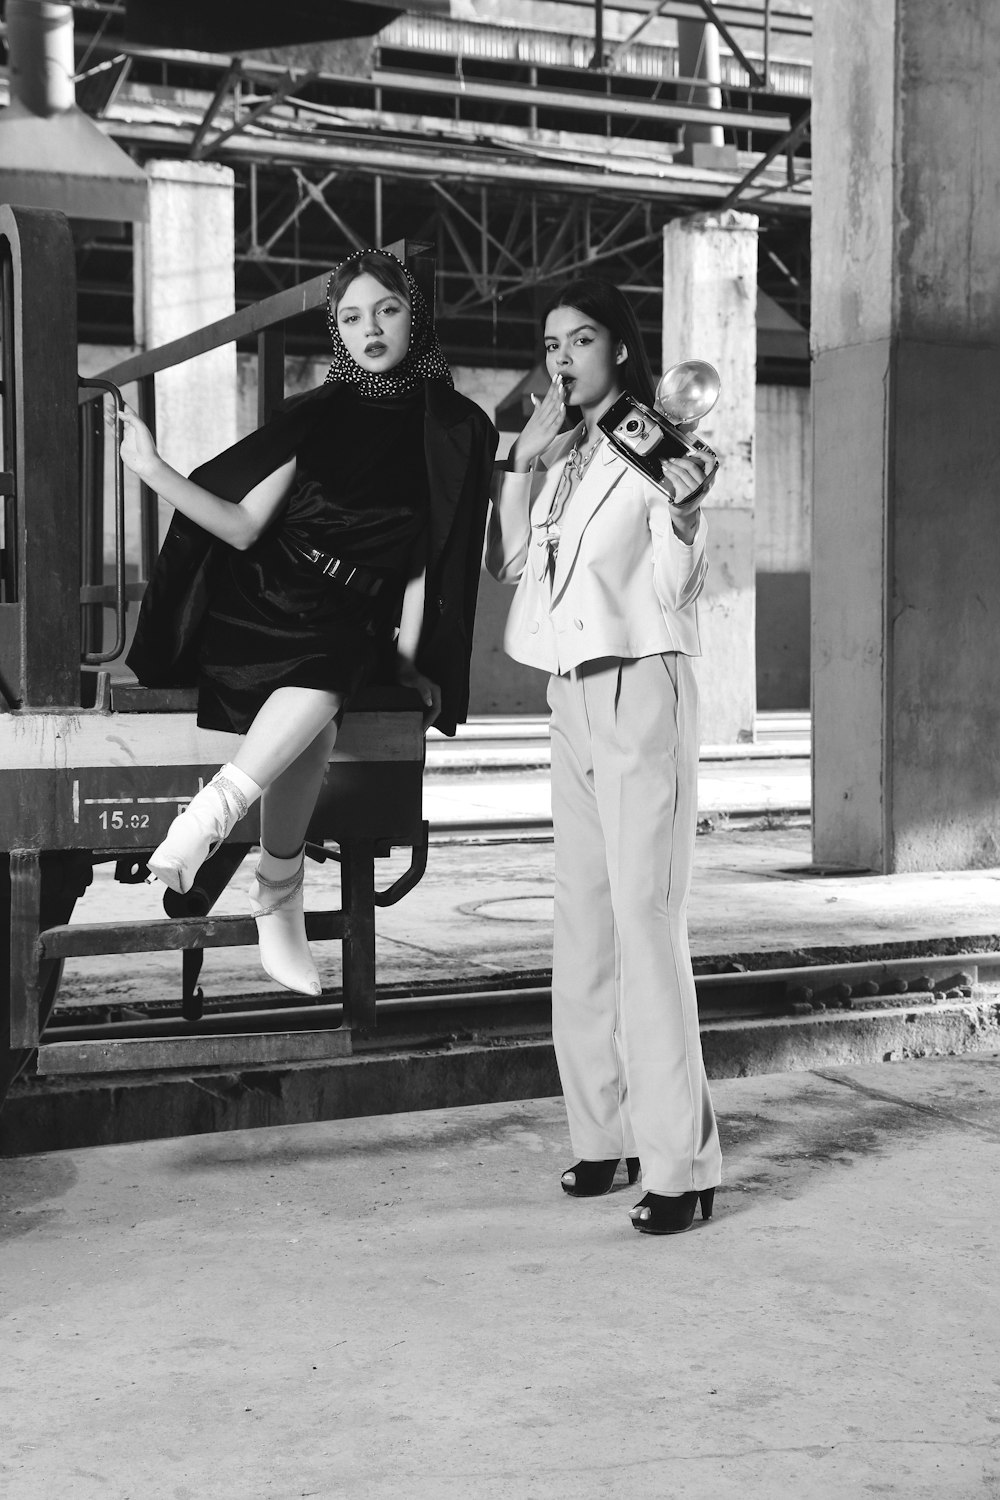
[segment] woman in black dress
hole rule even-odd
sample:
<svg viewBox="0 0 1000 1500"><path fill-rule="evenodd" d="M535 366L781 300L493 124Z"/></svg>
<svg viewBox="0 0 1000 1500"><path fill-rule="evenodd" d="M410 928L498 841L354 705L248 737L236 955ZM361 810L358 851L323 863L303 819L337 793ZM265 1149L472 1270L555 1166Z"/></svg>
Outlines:
<svg viewBox="0 0 1000 1500"><path fill-rule="evenodd" d="M238 752L178 817L148 862L152 872L173 890L188 891L201 864L261 797L261 853L250 895L265 972L290 989L317 996L322 988L305 937L302 888L304 839L347 700L377 675L414 687L426 706L426 719L451 734L467 710L469 660L495 430L477 406L456 393L421 293L407 270L388 252L364 251L344 262L331 276L328 305L335 357L323 387L287 403L271 423L186 479L160 458L149 429L127 408L121 454L128 467L177 509L144 604L129 662L147 685L181 684L196 663L200 726L245 734ZM214 547L211 583L196 630L191 629L191 552L205 551L206 532L226 546Z"/></svg>

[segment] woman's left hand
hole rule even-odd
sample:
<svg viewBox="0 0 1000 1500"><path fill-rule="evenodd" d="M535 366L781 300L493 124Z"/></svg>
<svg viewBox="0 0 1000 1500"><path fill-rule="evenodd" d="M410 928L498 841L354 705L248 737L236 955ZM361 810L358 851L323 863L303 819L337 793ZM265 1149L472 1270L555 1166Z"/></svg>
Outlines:
<svg viewBox="0 0 1000 1500"><path fill-rule="evenodd" d="M430 727L438 718L441 707L441 688L418 671L412 662L403 657L398 657L396 667L396 679L399 684L413 689L418 692L425 706L424 727Z"/></svg>
<svg viewBox="0 0 1000 1500"><path fill-rule="evenodd" d="M161 458L150 430L128 403L122 402L122 410L113 410L105 420L117 433L119 421L123 427L120 445L120 455L125 466L141 480L151 477Z"/></svg>

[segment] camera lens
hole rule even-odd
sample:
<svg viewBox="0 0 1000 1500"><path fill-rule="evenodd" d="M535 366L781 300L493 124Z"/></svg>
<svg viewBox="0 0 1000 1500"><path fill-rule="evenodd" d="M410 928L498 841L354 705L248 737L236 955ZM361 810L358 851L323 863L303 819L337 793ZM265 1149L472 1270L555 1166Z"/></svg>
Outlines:
<svg viewBox="0 0 1000 1500"><path fill-rule="evenodd" d="M627 434L632 435L643 432L643 424L640 418L633 417L626 420L624 424L624 430Z"/></svg>

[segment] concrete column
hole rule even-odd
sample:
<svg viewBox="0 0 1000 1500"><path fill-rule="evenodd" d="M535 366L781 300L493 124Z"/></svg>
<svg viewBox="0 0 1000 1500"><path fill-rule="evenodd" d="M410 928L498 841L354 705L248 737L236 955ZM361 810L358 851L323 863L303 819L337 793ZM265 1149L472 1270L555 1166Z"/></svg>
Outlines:
<svg viewBox="0 0 1000 1500"><path fill-rule="evenodd" d="M663 369L688 357L707 359L721 372L722 392L717 405L697 431L719 454L723 467L705 507L709 528L710 577L699 605L703 652L699 675L702 708L701 737L704 744L734 743L752 739L756 704L755 674L754 459L756 350L756 291L757 217L728 212L669 223L664 230Z"/></svg>
<svg viewBox="0 0 1000 1500"><path fill-rule="evenodd" d="M964 0L943 10L938 0L825 0L815 14L813 141L814 550L812 584L813 620L814 849L816 862L858 865L888 872L984 867L1000 864L1000 596L997 589L998 495L1000 491L1000 298L997 293L996 226L1000 219L1000 9L995 0Z"/></svg>
<svg viewBox="0 0 1000 1500"><path fill-rule="evenodd" d="M135 304L136 341L140 348L154 348L235 311L233 171L217 164L162 160L149 162L149 221L136 229ZM212 351L156 377L157 431L160 448L173 466L185 472L236 441L237 387L235 345ZM172 511L164 505L161 515L161 533Z"/></svg>
<svg viewBox="0 0 1000 1500"><path fill-rule="evenodd" d="M696 21L677 20L677 70L680 77L704 79L711 86L682 88L679 97L685 101L718 108L722 108L721 73L719 34L715 26ZM674 161L699 166L721 167L723 163L720 158L724 150L724 135L722 126L711 124L687 124L684 128L684 147L674 155ZM732 166L736 165L736 151L731 148Z"/></svg>

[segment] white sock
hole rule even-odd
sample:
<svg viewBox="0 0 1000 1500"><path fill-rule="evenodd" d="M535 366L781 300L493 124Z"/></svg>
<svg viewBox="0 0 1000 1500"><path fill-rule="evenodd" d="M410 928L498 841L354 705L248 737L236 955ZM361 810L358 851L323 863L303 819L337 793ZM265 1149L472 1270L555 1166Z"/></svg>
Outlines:
<svg viewBox="0 0 1000 1500"><path fill-rule="evenodd" d="M306 937L303 906L304 850L286 859L272 855L262 847L254 879L249 890L250 909L257 923L261 963L266 973L277 982L290 989L311 996L320 996L322 988Z"/></svg>
<svg viewBox="0 0 1000 1500"><path fill-rule="evenodd" d="M243 771L230 763L223 766L213 779L199 792L171 825L165 838L148 861L151 872L172 889L181 893L188 892L202 864L261 796L261 788Z"/></svg>

